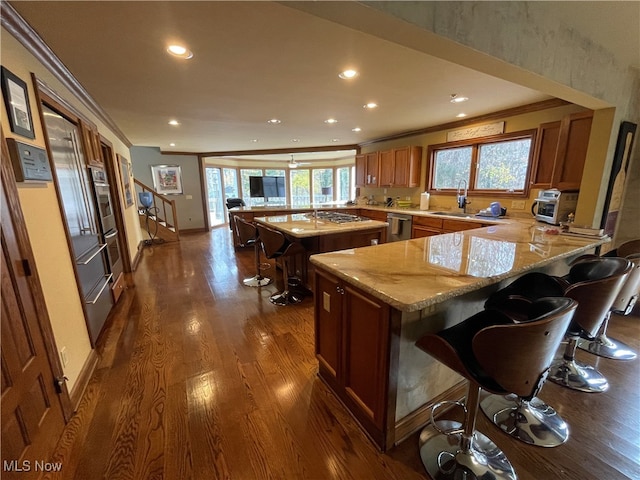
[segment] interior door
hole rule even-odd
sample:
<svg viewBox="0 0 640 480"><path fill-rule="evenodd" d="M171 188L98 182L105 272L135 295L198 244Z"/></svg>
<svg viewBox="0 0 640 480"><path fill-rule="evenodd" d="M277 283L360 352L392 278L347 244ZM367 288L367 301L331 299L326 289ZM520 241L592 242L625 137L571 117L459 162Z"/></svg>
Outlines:
<svg viewBox="0 0 640 480"><path fill-rule="evenodd" d="M29 246L17 232L20 227L19 222L23 221L15 198L9 199L7 183L14 180L12 174L8 180L4 173L12 167L7 165L8 161L3 138L2 143L2 182L0 203L2 227L1 240L2 259L1 270L1 377L2 479L18 478L22 480L39 477L43 470L37 471L36 461L46 462L62 432L65 422L61 399L56 391L53 369L47 356L46 343L41 323L43 315L37 306L38 301L31 283L34 275L24 253Z"/></svg>

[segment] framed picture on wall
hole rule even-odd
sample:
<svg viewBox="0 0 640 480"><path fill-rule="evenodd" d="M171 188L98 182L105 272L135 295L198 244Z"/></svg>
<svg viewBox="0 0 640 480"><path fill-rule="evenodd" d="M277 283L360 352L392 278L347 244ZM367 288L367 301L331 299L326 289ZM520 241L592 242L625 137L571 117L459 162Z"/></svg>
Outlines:
<svg viewBox="0 0 640 480"><path fill-rule="evenodd" d="M134 204L132 187L131 189L130 167L128 159L118 154L117 156L120 169L120 174L125 207L126 209Z"/></svg>
<svg viewBox="0 0 640 480"><path fill-rule="evenodd" d="M183 193L181 174L181 167L177 165L152 165L151 168L154 187L157 193L164 195L179 194Z"/></svg>
<svg viewBox="0 0 640 480"><path fill-rule="evenodd" d="M2 92L8 115L11 131L24 137L34 139L35 135L31 112L28 95L28 91L26 83L4 67L1 67L1 76Z"/></svg>

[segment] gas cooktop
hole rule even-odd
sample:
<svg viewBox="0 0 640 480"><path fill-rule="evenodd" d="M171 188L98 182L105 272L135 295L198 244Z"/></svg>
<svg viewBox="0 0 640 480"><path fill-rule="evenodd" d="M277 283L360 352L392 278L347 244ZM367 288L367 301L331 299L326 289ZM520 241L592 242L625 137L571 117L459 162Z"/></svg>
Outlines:
<svg viewBox="0 0 640 480"><path fill-rule="evenodd" d="M315 217L321 220L330 222L335 223L346 223L364 221L369 219L365 217L361 217L356 215L344 213L327 211L320 211L307 214L310 219Z"/></svg>

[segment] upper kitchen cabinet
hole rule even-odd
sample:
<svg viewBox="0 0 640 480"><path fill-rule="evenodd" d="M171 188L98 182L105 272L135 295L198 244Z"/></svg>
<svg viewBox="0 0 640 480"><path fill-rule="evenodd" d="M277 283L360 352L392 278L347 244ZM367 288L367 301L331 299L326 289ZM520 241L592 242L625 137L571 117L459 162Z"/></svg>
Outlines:
<svg viewBox="0 0 640 480"><path fill-rule="evenodd" d="M96 127L84 121L80 121L80 125L82 140L87 166L104 168L104 164L101 153L100 141L100 137Z"/></svg>
<svg viewBox="0 0 640 480"><path fill-rule="evenodd" d="M379 186L379 169L378 152L373 152L369 153L356 155L356 186L361 187L368 187Z"/></svg>
<svg viewBox="0 0 640 480"><path fill-rule="evenodd" d="M568 115L560 121L541 124L538 129L531 185L534 188L557 188L561 190L577 190L580 186L587 150L591 127L593 112L587 111Z"/></svg>
<svg viewBox="0 0 640 480"><path fill-rule="evenodd" d="M371 178L362 178L369 183L363 183L361 186L402 187L415 187L419 186L421 165L422 147L418 146L409 146L378 152L374 154L366 154L371 156L376 155L375 166L373 160L361 159L360 163L366 163L367 167L367 174L377 171L379 175L379 179ZM358 179L358 159L356 156L356 179Z"/></svg>

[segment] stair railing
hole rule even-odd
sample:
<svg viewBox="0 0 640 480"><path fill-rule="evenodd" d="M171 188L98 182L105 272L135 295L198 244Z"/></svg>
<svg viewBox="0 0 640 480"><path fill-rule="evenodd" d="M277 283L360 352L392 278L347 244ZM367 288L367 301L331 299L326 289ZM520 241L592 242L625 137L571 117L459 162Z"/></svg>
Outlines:
<svg viewBox="0 0 640 480"><path fill-rule="evenodd" d="M172 200L156 192L153 188L148 186L134 178L135 185L140 188L136 188L136 192L150 192L153 197L153 203L152 208L155 207L156 216L156 221L175 232L177 240L179 237L179 233L177 213L175 204L175 200Z"/></svg>

